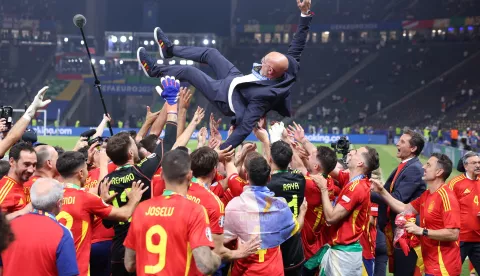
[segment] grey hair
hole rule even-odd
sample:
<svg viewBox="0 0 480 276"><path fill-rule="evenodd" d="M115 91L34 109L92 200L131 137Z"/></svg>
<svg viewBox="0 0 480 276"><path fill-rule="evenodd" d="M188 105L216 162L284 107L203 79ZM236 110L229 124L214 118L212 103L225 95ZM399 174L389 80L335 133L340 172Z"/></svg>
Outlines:
<svg viewBox="0 0 480 276"><path fill-rule="evenodd" d="M58 201L62 200L64 191L61 183L54 179L44 178L39 178L32 186L30 192L31 201L33 208L44 211L50 211L54 210L57 205ZM40 186L51 184L51 188L47 189Z"/></svg>
<svg viewBox="0 0 480 276"><path fill-rule="evenodd" d="M463 164L467 164L467 162L468 164L467 159L471 157L480 156L478 153L472 151L468 151L462 158Z"/></svg>

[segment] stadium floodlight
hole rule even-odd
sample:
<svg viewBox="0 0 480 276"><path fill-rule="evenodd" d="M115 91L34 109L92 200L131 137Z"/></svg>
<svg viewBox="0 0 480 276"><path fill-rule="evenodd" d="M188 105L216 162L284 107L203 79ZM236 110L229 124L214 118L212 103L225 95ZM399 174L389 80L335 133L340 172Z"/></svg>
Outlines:
<svg viewBox="0 0 480 276"><path fill-rule="evenodd" d="M179 45L179 43L180 43L178 39L175 39L174 41L174 45Z"/></svg>
<svg viewBox="0 0 480 276"><path fill-rule="evenodd" d="M96 62L96 60L92 58L91 60L92 64L95 64Z"/></svg>
<svg viewBox="0 0 480 276"><path fill-rule="evenodd" d="M165 62L162 60L157 60L157 64L163 65L162 64Z"/></svg>
<svg viewBox="0 0 480 276"><path fill-rule="evenodd" d="M467 27L468 31L473 31L473 27L471 26L469 26Z"/></svg>
<svg viewBox="0 0 480 276"><path fill-rule="evenodd" d="M214 40L210 41L213 43L211 44L216 44L216 41Z"/></svg>
<svg viewBox="0 0 480 276"><path fill-rule="evenodd" d="M175 65L176 61L174 60L172 60L168 63L171 65Z"/></svg>
<svg viewBox="0 0 480 276"><path fill-rule="evenodd" d="M204 39L203 42L204 45L208 45L209 44L209 40L208 39Z"/></svg>
<svg viewBox="0 0 480 276"><path fill-rule="evenodd" d="M146 39L144 42L145 47L146 46L148 46L148 41Z"/></svg>
<svg viewBox="0 0 480 276"><path fill-rule="evenodd" d="M193 61L192 60L188 60L187 63L187 65L193 65Z"/></svg>
<svg viewBox="0 0 480 276"><path fill-rule="evenodd" d="M99 63L101 65L105 65L106 61L105 63L105 60L100 60Z"/></svg>
<svg viewBox="0 0 480 276"><path fill-rule="evenodd" d="M79 62L82 63L83 63L83 61L80 57Z"/></svg>
<svg viewBox="0 0 480 276"><path fill-rule="evenodd" d="M120 39L121 42L124 43L128 40L127 39L126 36L121 36Z"/></svg>
<svg viewBox="0 0 480 276"><path fill-rule="evenodd" d="M129 40L132 41L133 41L133 36L129 36Z"/></svg>
<svg viewBox="0 0 480 276"><path fill-rule="evenodd" d="M187 61L185 60L181 60L180 63L180 65L186 65L187 63Z"/></svg>
<svg viewBox="0 0 480 276"><path fill-rule="evenodd" d="M84 43L85 43L82 39L80 43L82 44L80 45L84 45Z"/></svg>
<svg viewBox="0 0 480 276"><path fill-rule="evenodd" d="M68 37L65 37L64 40L65 44L66 43L69 41Z"/></svg>
<svg viewBox="0 0 480 276"><path fill-rule="evenodd" d="M111 41L112 43L116 43L118 40L117 36L112 35L111 37Z"/></svg>
<svg viewBox="0 0 480 276"><path fill-rule="evenodd" d="M433 29L432 32L432 34L435 34L436 32L437 31Z"/></svg>
<svg viewBox="0 0 480 276"><path fill-rule="evenodd" d="M154 45L154 41L152 41L154 40L150 41L150 45L154 46L152 45Z"/></svg>
<svg viewBox="0 0 480 276"><path fill-rule="evenodd" d="M122 60L120 60L119 63L121 65L125 62Z"/></svg>

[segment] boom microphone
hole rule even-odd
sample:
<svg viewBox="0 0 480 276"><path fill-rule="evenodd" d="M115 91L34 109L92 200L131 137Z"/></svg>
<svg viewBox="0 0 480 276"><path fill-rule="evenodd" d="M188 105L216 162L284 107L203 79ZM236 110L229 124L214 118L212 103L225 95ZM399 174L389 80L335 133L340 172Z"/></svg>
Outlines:
<svg viewBox="0 0 480 276"><path fill-rule="evenodd" d="M73 17L73 21L76 27L77 26L79 28L83 28L86 24L86 19L83 15L79 14L78 14Z"/></svg>
<svg viewBox="0 0 480 276"><path fill-rule="evenodd" d="M73 17L73 23L80 29L86 51L88 56L92 71L94 76L95 82L94 86L97 88L103 108L104 112L104 114L109 114L106 107L102 92L101 87L100 81L96 73L96 72L92 59L83 28L84 27L86 23L86 19L83 15L79 14L78 14ZM113 131L110 123L108 121L107 125L109 129L111 137L112 135L113 137Z"/></svg>
<svg viewBox="0 0 480 276"><path fill-rule="evenodd" d="M88 138L92 136L96 133L96 130L95 129L91 129L89 130L88 130L84 132L79 136L83 137L87 137Z"/></svg>

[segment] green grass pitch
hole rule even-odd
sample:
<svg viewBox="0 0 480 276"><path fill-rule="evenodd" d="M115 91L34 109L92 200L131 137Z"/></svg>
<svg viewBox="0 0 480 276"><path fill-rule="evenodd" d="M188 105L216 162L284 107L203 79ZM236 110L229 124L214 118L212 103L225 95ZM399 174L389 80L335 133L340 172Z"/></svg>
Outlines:
<svg viewBox="0 0 480 276"><path fill-rule="evenodd" d="M399 161L396 158L396 148L391 145L370 145L378 151L380 158L380 166L383 172L384 179L388 177L388 176L396 166L398 166ZM71 150L75 145L79 137L71 137L49 136L39 136L39 142L46 143L53 146L60 146L67 150ZM461 275L464 276L469 275L468 267L468 263L466 261L463 266L462 273ZM187 146L191 149L195 149L197 144L197 140L191 140ZM451 178L459 174L455 169L452 174ZM421 156L421 162L425 163L427 159ZM261 146L258 142L257 146L260 148ZM356 148L362 145L355 145ZM456 167L456 164L453 165Z"/></svg>

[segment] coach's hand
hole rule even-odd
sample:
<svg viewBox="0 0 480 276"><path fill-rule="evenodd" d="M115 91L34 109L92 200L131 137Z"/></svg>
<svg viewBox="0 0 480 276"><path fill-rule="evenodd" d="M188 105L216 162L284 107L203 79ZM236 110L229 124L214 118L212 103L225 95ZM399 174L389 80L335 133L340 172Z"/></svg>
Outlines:
<svg viewBox="0 0 480 276"><path fill-rule="evenodd" d="M148 186L144 188L143 189L144 184L141 180L133 182L131 190L127 192L127 196L129 200L134 202L139 203L142 197L143 193L149 189L149 187Z"/></svg>

